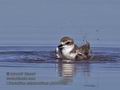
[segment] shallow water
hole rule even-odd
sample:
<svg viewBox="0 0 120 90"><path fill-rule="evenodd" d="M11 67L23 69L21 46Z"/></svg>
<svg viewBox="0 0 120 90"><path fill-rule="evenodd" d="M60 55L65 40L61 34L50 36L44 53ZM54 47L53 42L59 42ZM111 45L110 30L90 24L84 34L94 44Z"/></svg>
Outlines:
<svg viewBox="0 0 120 90"><path fill-rule="evenodd" d="M60 90L67 90L65 89L74 90L103 90L114 90L112 89L119 90L120 88L120 48L104 48L106 47L93 48L93 55L94 55L92 59L88 61L75 61L73 62L69 60L64 60L62 61L55 58L54 47L47 47L49 46L42 47L28 46L30 47L24 46L13 46L11 47L0 47L0 89L5 90L22 90L20 89L27 90L25 89L34 90L32 89L39 90L51 90L55 89Z"/></svg>

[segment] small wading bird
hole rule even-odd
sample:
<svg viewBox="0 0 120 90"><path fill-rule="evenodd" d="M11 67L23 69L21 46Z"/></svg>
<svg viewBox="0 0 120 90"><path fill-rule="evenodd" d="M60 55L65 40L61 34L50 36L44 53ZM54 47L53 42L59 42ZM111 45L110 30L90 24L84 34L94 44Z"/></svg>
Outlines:
<svg viewBox="0 0 120 90"><path fill-rule="evenodd" d="M73 39L69 37L64 37L60 40L60 44L56 49L56 57L60 59L64 59L77 60L83 60L90 59L91 55L91 51L90 44L87 40L85 44L79 47L75 44Z"/></svg>

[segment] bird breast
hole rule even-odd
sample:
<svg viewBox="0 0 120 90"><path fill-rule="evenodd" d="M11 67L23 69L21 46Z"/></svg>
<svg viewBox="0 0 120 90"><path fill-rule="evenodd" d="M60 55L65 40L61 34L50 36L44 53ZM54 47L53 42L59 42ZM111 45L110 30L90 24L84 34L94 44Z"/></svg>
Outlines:
<svg viewBox="0 0 120 90"><path fill-rule="evenodd" d="M66 47L68 48L64 48L62 51L62 53L66 58L70 59L74 59L76 57L76 53L74 53L70 52L74 49L71 47Z"/></svg>

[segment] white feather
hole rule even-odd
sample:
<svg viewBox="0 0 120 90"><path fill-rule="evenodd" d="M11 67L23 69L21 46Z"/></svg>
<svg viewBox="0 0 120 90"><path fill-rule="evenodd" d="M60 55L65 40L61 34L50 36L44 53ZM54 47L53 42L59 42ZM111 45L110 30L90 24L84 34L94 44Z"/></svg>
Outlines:
<svg viewBox="0 0 120 90"><path fill-rule="evenodd" d="M76 53L72 53L70 52L74 49L74 45L68 45L70 46L66 45L65 45L62 51L63 55L68 58L70 59L74 59L76 55Z"/></svg>

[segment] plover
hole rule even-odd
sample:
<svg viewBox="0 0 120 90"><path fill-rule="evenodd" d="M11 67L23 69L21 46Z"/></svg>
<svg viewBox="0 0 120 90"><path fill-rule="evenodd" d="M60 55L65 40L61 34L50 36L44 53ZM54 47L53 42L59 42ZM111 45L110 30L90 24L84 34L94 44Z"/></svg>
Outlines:
<svg viewBox="0 0 120 90"><path fill-rule="evenodd" d="M72 59L77 60L82 60L89 59L91 57L91 53L90 44L87 40L85 44L79 47L75 44L73 39L69 37L64 37L60 40L60 44L56 49L56 54L57 58L63 59L67 59L74 60Z"/></svg>

